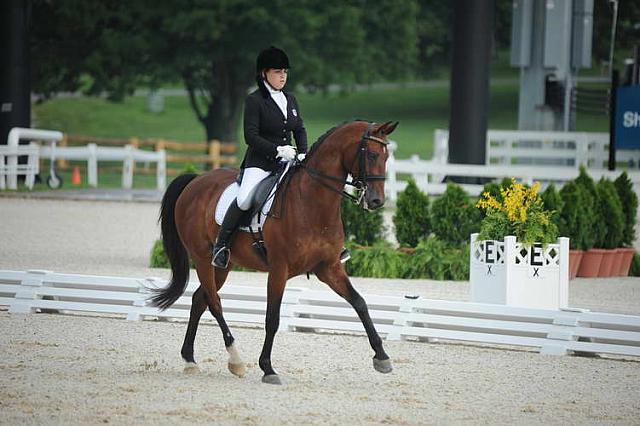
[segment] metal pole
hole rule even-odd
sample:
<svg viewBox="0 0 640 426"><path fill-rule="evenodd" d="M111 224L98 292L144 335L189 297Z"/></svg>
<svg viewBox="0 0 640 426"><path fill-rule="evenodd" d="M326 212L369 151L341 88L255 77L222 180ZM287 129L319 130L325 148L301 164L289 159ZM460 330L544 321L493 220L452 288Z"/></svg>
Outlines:
<svg viewBox="0 0 640 426"><path fill-rule="evenodd" d="M565 9L564 22L564 29L565 33L564 38L565 42L564 51L564 65L565 79L564 84L564 103L563 130L566 132L570 131L571 104L572 72L571 62L573 22L573 2L568 0L564 2Z"/></svg>
<svg viewBox="0 0 640 426"><path fill-rule="evenodd" d="M612 74L610 91L609 118L609 154L608 169L612 171L616 168L615 136L616 105L617 89L619 82L619 72L615 69Z"/></svg>
<svg viewBox="0 0 640 426"><path fill-rule="evenodd" d="M618 0L609 0L613 5L613 21L610 40L609 65L609 76L611 81L613 78L613 72L614 66L613 62L614 56L614 50L616 33L618 13Z"/></svg>

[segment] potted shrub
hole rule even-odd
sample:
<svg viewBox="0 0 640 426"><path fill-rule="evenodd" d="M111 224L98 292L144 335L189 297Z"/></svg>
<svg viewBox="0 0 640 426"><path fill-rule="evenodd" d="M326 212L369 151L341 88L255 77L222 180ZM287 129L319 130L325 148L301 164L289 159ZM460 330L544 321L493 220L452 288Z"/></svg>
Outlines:
<svg viewBox="0 0 640 426"><path fill-rule="evenodd" d="M584 253L593 246L591 212L592 206L588 205L585 196L584 189L573 181L569 181L560 190L559 194L563 202L563 207L559 214L558 225L559 234L570 238L570 262L569 271L570 279L576 278Z"/></svg>
<svg viewBox="0 0 640 426"><path fill-rule="evenodd" d="M601 178L596 187L598 196L598 203L601 212L606 213L601 215L602 224L604 225L605 232L600 233L600 240L595 242L597 247L605 250L598 275L600 277L607 277L611 276L612 268L619 253L617 249L622 243L624 223L624 217L620 200L614 185L609 179Z"/></svg>
<svg viewBox="0 0 640 426"><path fill-rule="evenodd" d="M514 181L510 187L501 189L501 202L488 193L484 193L476 205L487 214L481 223L480 233L471 235L470 263L471 299L476 302L493 303L536 308L559 309L568 306L568 270L569 238L557 238L557 228L551 219L551 213L545 210L541 199L538 194L539 182L528 188Z"/></svg>
<svg viewBox="0 0 640 426"><path fill-rule="evenodd" d="M575 179L575 183L583 190L584 196L584 204L585 208L582 214L586 215L586 221L588 222L589 234L584 236L586 243L586 247L578 272L578 277L597 277L605 251L600 248L594 248L597 242L602 241L603 235L606 231L606 227L603 222L601 209L595 184L592 178L588 175L584 166L580 166L580 175Z"/></svg>
<svg viewBox="0 0 640 426"><path fill-rule="evenodd" d="M428 237L431 232L429 206L429 197L419 189L413 179L409 179L407 187L398 196L396 204L396 212L393 218L396 238L399 244L404 247L416 247L421 239Z"/></svg>
<svg viewBox="0 0 640 426"><path fill-rule="evenodd" d="M616 275L623 276L627 276L635 252L633 245L635 238L635 227L637 215L638 203L638 198L633 188L633 185L625 171L613 182L621 202L625 222L623 231L622 246L619 250L622 254L620 264Z"/></svg>

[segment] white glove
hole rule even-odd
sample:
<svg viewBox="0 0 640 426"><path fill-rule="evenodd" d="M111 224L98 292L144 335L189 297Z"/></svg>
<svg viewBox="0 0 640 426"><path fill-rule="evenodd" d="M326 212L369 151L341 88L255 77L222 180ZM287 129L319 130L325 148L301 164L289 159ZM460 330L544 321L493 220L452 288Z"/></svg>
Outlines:
<svg viewBox="0 0 640 426"><path fill-rule="evenodd" d="M281 146L276 146L277 152L276 158L280 158L287 161L290 161L294 159L296 155L296 151L295 148L290 145L285 145Z"/></svg>
<svg viewBox="0 0 640 426"><path fill-rule="evenodd" d="M306 155L305 153L301 153L297 155L297 160L300 162L304 161L305 157L306 159Z"/></svg>

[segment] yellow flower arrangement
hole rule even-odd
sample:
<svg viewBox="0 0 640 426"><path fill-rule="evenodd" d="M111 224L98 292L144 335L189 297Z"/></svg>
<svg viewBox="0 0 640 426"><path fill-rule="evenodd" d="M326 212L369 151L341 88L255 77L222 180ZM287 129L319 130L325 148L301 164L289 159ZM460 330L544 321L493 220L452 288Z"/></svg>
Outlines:
<svg viewBox="0 0 640 426"><path fill-rule="evenodd" d="M531 244L535 242L549 243L555 241L557 237L557 229L550 219L551 212L545 210L538 193L541 184L537 182L529 188L513 179L511 185L500 189L500 196L497 198L485 191L475 206L485 211L486 215L482 222L479 239L486 239L501 240L508 235L514 235L521 242L525 244Z"/></svg>

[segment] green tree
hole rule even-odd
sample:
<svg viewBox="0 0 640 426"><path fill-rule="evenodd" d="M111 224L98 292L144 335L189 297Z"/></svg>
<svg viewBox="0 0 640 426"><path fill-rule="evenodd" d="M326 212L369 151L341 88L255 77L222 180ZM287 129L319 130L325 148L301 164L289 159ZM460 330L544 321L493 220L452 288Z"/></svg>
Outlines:
<svg viewBox="0 0 640 426"><path fill-rule="evenodd" d="M550 184L540 195L545 209L551 212L551 219L554 224L558 227L560 226L561 218L561 212L563 208L564 203L560 194L556 189L554 184Z"/></svg>
<svg viewBox="0 0 640 426"><path fill-rule="evenodd" d="M334 82L345 86L385 79L401 79L413 71L416 55L416 0L311 0L307 1L285 0L258 2L247 0L156 0L87 2L80 0L34 1L32 54L39 59L33 62L33 89L45 97L56 91L84 89L89 95L107 91L112 99L120 99L142 84L155 87L162 82L181 81L188 93L193 110L205 129L207 139L236 140L246 92L254 85L255 58L260 50L271 45L277 45L289 53L292 67L290 88L300 84L312 89L324 89Z"/></svg>
<svg viewBox="0 0 640 426"><path fill-rule="evenodd" d="M459 246L469 241L470 234L479 231L482 217L480 210L476 208L466 192L459 185L452 183L448 183L444 194L432 203L431 212L431 223L434 234L441 240L448 244Z"/></svg>
<svg viewBox="0 0 640 426"><path fill-rule="evenodd" d="M590 250L594 245L595 241L593 233L593 222L592 218L594 206L590 202L590 196L583 187L579 185L574 181L569 181L561 188L560 193L564 206L561 211L558 229L559 235L570 238L570 248L580 250Z"/></svg>
<svg viewBox="0 0 640 426"><path fill-rule="evenodd" d="M418 244L419 240L428 237L431 231L429 207L429 198L417 186L414 180L410 179L406 188L398 196L396 207L396 212L393 218L393 222L395 227L395 232L398 243L403 246L414 247Z"/></svg>
<svg viewBox="0 0 640 426"><path fill-rule="evenodd" d="M601 178L596 187L598 194L598 199L601 211L606 212L602 217L605 230L601 235L601 239L595 242L597 247L608 249L613 249L621 246L622 244L625 220L621 202L613 182L605 178Z"/></svg>
<svg viewBox="0 0 640 426"><path fill-rule="evenodd" d="M599 196L594 181L588 174L585 167L581 165L579 175L574 182L584 190L584 203L589 212L586 218L588 224L587 228L591 229L592 236L586 237L590 247L597 246L604 239L604 235L606 232L606 226L603 220L603 214L599 200Z"/></svg>
<svg viewBox="0 0 640 426"><path fill-rule="evenodd" d="M632 246L635 240L635 226L637 218L638 201L638 197L633 188L633 185L626 172L623 172L614 182L618 195L622 204L623 211L625 218L625 222L622 242L624 246Z"/></svg>

